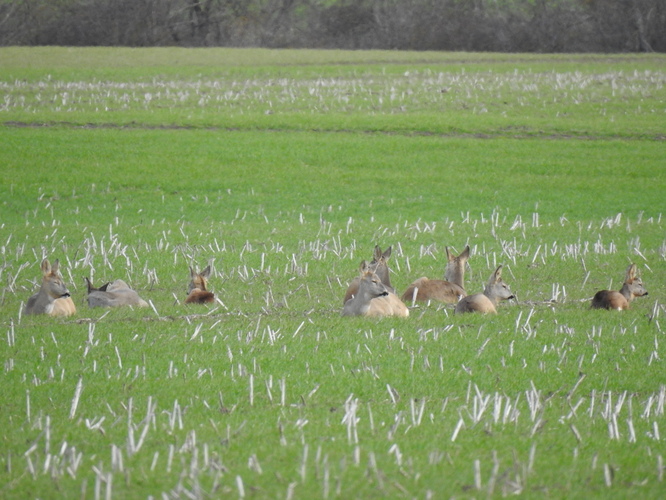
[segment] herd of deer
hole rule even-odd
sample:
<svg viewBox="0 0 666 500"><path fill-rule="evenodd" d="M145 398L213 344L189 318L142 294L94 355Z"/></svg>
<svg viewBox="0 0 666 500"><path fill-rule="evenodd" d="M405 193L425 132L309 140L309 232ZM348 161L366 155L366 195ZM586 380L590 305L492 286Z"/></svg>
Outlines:
<svg viewBox="0 0 666 500"><path fill-rule="evenodd" d="M447 259L444 280L433 280L423 277L415 280L399 298L390 282L390 272L388 265L392 247L383 252L380 247L376 245L372 262L363 261L360 266L360 275L351 282L344 297L342 315L377 317L391 316L408 317L410 312L404 302L438 302L455 305L455 313L477 312L484 314L494 314L500 301L516 298L502 278L502 265L498 266L491 275L482 293L467 295L464 286L465 267L470 255L469 245L457 257L446 248ZM47 314L53 316L69 316L76 313L76 307L60 274L58 260L51 266L48 259L44 259L41 266L43 276L41 289L27 300L23 314ZM96 289L89 279L85 278L88 290L87 300L90 307L149 306L144 300L122 280L115 280ZM628 308L634 298L648 294L637 274L636 264L631 264L627 269L624 283L620 291L601 290L595 294L591 302L591 308L623 310ZM207 289L207 281L212 271L209 266L199 273L190 267L190 281L185 304L205 304L215 302L215 295Z"/></svg>
<svg viewBox="0 0 666 500"><path fill-rule="evenodd" d="M76 313L76 307L65 284L59 272L59 263L57 259L52 266L47 258L41 262L42 278L42 284L40 290L28 299L23 311L24 314L45 314L53 316L69 316ZM144 300L122 280L118 279L95 288L90 280L86 276L87 290L87 299L89 307L112 307L129 306L146 307L150 305ZM211 271L208 265L202 272L198 273L190 267L191 280L188 289L188 295L185 301L186 304L202 304L214 302L215 298L214 294L207 290L207 280Z"/></svg>
<svg viewBox="0 0 666 500"><path fill-rule="evenodd" d="M391 254L391 246L384 252L376 245L373 260L369 263L362 261L360 268L360 275L349 286L344 299L343 316L394 316L405 317L409 315L409 311L404 302L429 302L433 301L449 304L456 304L455 310L457 314L475 312L486 314L496 314L496 308L500 301L515 298L509 287L502 279L502 265L498 266L491 275L482 293L467 295L464 286L465 267L470 255L470 249L468 245L457 257L446 248L447 259L444 280L433 280L426 277L419 278L411 284L399 299L389 281L388 260ZM648 295L641 280L637 275L636 264L631 264L627 270L624 283L620 291L603 290L596 293L591 301L591 308L624 310L635 297Z"/></svg>

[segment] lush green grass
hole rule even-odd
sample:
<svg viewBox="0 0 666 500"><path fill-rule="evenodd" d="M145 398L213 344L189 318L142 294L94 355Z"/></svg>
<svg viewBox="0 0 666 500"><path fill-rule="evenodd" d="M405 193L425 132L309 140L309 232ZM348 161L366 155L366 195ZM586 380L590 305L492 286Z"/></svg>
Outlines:
<svg viewBox="0 0 666 500"><path fill-rule="evenodd" d="M85 497L250 496L262 498L475 497L522 493L532 497L658 498L663 494L665 415L663 300L666 289L664 213L664 59L660 57L519 56L479 54L200 50L22 49L0 49L2 84L9 103L1 112L0 219L2 359L0 494L3 498ZM479 292L496 264L505 264L505 277L519 300L501 305L497 317L454 316L451 307L416 306L407 320L340 318L345 286L375 245L393 245L392 280L399 292L418 276L442 277L447 244L459 252L468 242L474 251L466 277L468 292ZM36 287L42 257L59 258L79 310L73 318L24 317L18 311ZM126 279L153 306L145 310L91 310L85 306L83 276ZM589 299L598 288L619 288L628 262L636 262L650 294L622 313L588 310ZM201 267L213 261L211 286L221 301L207 309L183 306L189 266ZM251 81L236 107L197 99ZM125 85L125 108L103 111L112 83ZM178 104L153 99L146 105L145 92L190 93ZM82 97L70 109L61 106L63 91ZM388 104L392 89L399 89L399 104ZM157 81L158 85L140 91L128 87ZM221 84L202 93L196 82Z"/></svg>
<svg viewBox="0 0 666 500"><path fill-rule="evenodd" d="M5 121L89 124L149 125L153 126L317 130L353 130L432 134L553 135L604 137L654 137L663 135L666 59L663 55L637 56L562 55L558 56L379 52L229 50L156 49L149 51L130 49L67 49L39 48L26 57L25 49L7 48L0 55L0 82L5 98L2 109Z"/></svg>

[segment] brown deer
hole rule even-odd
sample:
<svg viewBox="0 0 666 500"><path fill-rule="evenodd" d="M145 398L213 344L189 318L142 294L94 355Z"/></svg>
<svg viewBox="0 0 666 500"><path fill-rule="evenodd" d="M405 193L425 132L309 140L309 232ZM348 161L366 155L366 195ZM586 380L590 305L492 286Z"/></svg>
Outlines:
<svg viewBox="0 0 666 500"><path fill-rule="evenodd" d="M446 252L448 261L445 270L444 280L431 280L426 277L419 278L410 285L401 297L404 302L419 301L425 302L432 301L436 301L451 304L457 303L459 299L467 295L464 288L464 281L465 267L469 257L470 249L467 245L463 251L456 257L446 246Z"/></svg>
<svg viewBox="0 0 666 500"><path fill-rule="evenodd" d="M390 272L388 266L388 260L390 257L392 252L392 248L390 245L384 253L377 244L374 249L373 260L368 264L369 270L375 272L389 292L395 292L390 282ZM343 304L346 304L348 300L352 298L357 293L361 277L356 277L349 285L344 297Z"/></svg>
<svg viewBox="0 0 666 500"><path fill-rule="evenodd" d="M381 280L366 261L362 261L359 269L360 273L358 287L355 294L344 305L342 316L381 316L380 311L376 309L371 313L370 303L379 298L387 296L389 292Z"/></svg>
<svg viewBox="0 0 666 500"><path fill-rule="evenodd" d="M455 310L455 314L473 312L478 312L484 314L496 314L496 307L501 300L506 300L516 298L510 290L507 284L502 280L501 273L502 266L500 265L491 275L485 288L484 292L464 297L457 303Z"/></svg>
<svg viewBox="0 0 666 500"><path fill-rule="evenodd" d="M70 296L70 294L59 273L59 260L56 259L52 267L47 258L41 262L41 269L43 277L41 287L39 291L28 299L24 309L24 314L28 315L39 314L46 314L52 316L69 316L76 313L76 307Z"/></svg>
<svg viewBox="0 0 666 500"><path fill-rule="evenodd" d="M137 292L133 290L122 280L118 279L108 283L98 288L94 287L87 277L85 279L87 283L88 293L87 299L89 307L112 307L129 306L148 307L148 303L139 297Z"/></svg>
<svg viewBox="0 0 666 500"><path fill-rule="evenodd" d="M215 298L214 294L207 290L207 280L211 272L210 264L201 273L197 273L190 265L190 270L191 280L188 287L188 295L185 301L186 304L205 304L214 302Z"/></svg>
<svg viewBox="0 0 666 500"><path fill-rule="evenodd" d="M591 303L591 308L595 309L622 310L626 310L635 297L644 296L649 294L644 287L642 281L637 275L637 268L635 264L631 264L627 269L624 283L620 291L600 290L594 296Z"/></svg>

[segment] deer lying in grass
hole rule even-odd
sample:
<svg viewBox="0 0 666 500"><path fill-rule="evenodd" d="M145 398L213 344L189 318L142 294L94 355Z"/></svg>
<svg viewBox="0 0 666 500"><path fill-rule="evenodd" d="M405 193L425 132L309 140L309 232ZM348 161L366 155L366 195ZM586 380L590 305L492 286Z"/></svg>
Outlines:
<svg viewBox="0 0 666 500"><path fill-rule="evenodd" d="M28 299L24 309L24 314L28 315L39 314L46 314L52 316L69 316L76 313L76 307L70 296L70 294L59 273L59 260L56 259L52 267L47 258L41 262L41 268L43 276L40 290Z"/></svg>
<svg viewBox="0 0 666 500"><path fill-rule="evenodd" d="M390 245L384 253L378 245L374 247L373 260L368 265L369 270L375 272L389 292L395 292L390 282L390 272L388 266L388 260L390 257L392 252L392 248ZM343 304L346 304L349 299L356 295L360 283L361 277L356 277L349 285L344 297Z"/></svg>
<svg viewBox="0 0 666 500"><path fill-rule="evenodd" d="M469 295L461 299L456 306L455 313L459 313L478 312L484 314L496 314L496 307L501 300L506 300L516 298L513 294L506 283L502 280L501 273L502 266L500 264L490 277L483 293Z"/></svg>
<svg viewBox="0 0 666 500"><path fill-rule="evenodd" d="M466 263L469 258L470 249L467 245L464 250L457 256L450 252L447 246L446 251L448 261L445 270L444 280L431 280L426 277L419 278L410 285L401 297L404 302L417 301L436 301L449 304L454 304L467 295L464 288L464 276Z"/></svg>
<svg viewBox="0 0 666 500"><path fill-rule="evenodd" d="M86 277L85 279L87 283L88 291L87 299L89 307L112 307L129 306L148 307L148 303L139 297L137 292L133 290L122 280L118 279L114 281L97 288L93 286L90 280Z"/></svg>
<svg viewBox="0 0 666 500"><path fill-rule="evenodd" d="M214 302L215 298L213 293L207 290L207 280L211 272L210 264L201 273L197 273L190 265L190 270L191 280L188 289L188 295L185 301L186 304L205 304Z"/></svg>
<svg viewBox="0 0 666 500"><path fill-rule="evenodd" d="M374 308L371 314L371 304L373 300L387 296L389 292L381 280L366 261L363 261L360 266L360 276L358 282L358 287L353 297L346 301L342 313L343 316L380 316Z"/></svg>
<svg viewBox="0 0 666 500"><path fill-rule="evenodd" d="M596 293L592 299L591 308L598 309L607 309L626 310L635 297L649 295L644 287L641 279L637 275L637 268L635 264L631 264L627 269L624 283L620 291L601 290Z"/></svg>
<svg viewBox="0 0 666 500"><path fill-rule="evenodd" d="M382 252L381 248L377 245L374 250L373 261L366 265L368 270L374 272L386 288L387 294L373 299L369 306L370 307L368 316L390 316L409 317L409 310L395 293L390 281L390 271L388 267L388 263L393 247L389 247L386 251ZM363 276L354 279L346 291L344 305L358 293L359 285Z"/></svg>

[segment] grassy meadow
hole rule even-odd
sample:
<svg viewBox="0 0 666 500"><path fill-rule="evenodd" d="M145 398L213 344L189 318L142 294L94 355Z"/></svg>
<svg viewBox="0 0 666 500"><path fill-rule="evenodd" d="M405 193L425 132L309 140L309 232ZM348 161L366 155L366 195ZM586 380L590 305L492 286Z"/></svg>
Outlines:
<svg viewBox="0 0 666 500"><path fill-rule="evenodd" d="M565 498L662 498L665 491L666 399L664 313L666 290L666 57L659 55L551 55L205 49L0 48L0 330L2 396L0 400L0 498L472 498L510 496ZM418 277L443 278L447 246L457 254L469 243L472 253L466 275L467 293L478 293L499 263L517 300L500 304L496 317L453 315L453 306L411 304L408 319L341 318L344 290L375 245L392 246L391 280L399 294ZM68 319L22 315L22 306L41 284L40 261L57 259L79 311ZM83 277L100 284L120 277L151 304L145 309L89 309ZM636 263L648 293L624 312L589 310L589 301L597 289L619 289L631 262ZM200 269L210 262L217 301L209 306L184 305L190 266Z"/></svg>

